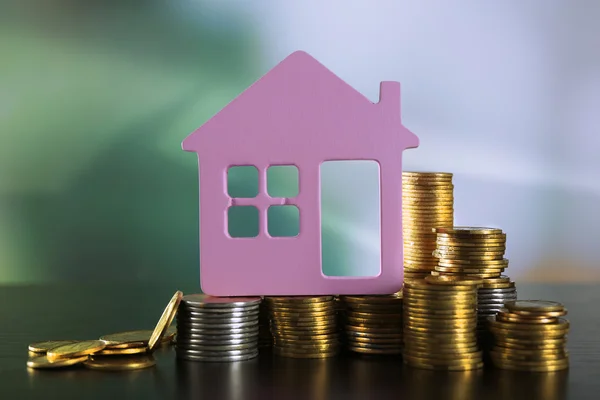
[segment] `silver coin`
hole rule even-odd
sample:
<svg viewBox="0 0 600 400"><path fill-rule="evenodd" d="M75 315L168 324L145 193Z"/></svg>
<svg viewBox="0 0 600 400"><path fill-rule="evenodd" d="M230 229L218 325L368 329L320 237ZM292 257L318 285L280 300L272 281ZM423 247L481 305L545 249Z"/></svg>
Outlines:
<svg viewBox="0 0 600 400"><path fill-rule="evenodd" d="M256 320L251 321L247 322L234 322L230 323L222 322L210 322L208 323L203 321L193 320L187 320L179 319L177 322L177 326L181 326L183 327L187 326L199 328L204 329L238 329L243 328L258 327L258 321Z"/></svg>
<svg viewBox="0 0 600 400"><path fill-rule="evenodd" d="M239 350L256 349L258 345L258 340L249 343L237 344L215 345L201 345L185 343L177 343L177 348L185 351L190 350L203 352L218 351L228 351Z"/></svg>
<svg viewBox="0 0 600 400"><path fill-rule="evenodd" d="M260 318L259 312L255 310L241 312L219 313L199 311L194 311L184 310L183 312L179 312L178 315L182 315L188 317L193 317L207 319L218 319L241 318L246 318L251 317Z"/></svg>
<svg viewBox="0 0 600 400"><path fill-rule="evenodd" d="M250 354L256 351L256 345L253 348L237 350L212 351L208 350L200 350L186 349L176 348L177 353L184 353L189 355L211 357L218 357L227 355L228 356L236 356Z"/></svg>
<svg viewBox="0 0 600 400"><path fill-rule="evenodd" d="M257 336L250 337L239 339L210 339L194 337L189 337L179 338L178 343L190 345L211 346L234 345L239 345L244 344L253 343L261 339Z"/></svg>
<svg viewBox="0 0 600 400"><path fill-rule="evenodd" d="M517 294L515 293L502 293L500 294L482 294L478 295L478 299L491 299L498 298L517 297Z"/></svg>
<svg viewBox="0 0 600 400"><path fill-rule="evenodd" d="M516 287L511 287L513 288L498 288L500 289L484 288L478 289L478 293L479 295L486 294L499 294L516 292Z"/></svg>
<svg viewBox="0 0 600 400"><path fill-rule="evenodd" d="M176 353L177 358L189 361L217 362L226 362L245 361L250 360L258 356L259 354L258 350L253 353L242 355L234 356L236 355L223 355L218 357L198 356L186 353Z"/></svg>
<svg viewBox="0 0 600 400"><path fill-rule="evenodd" d="M211 325L216 324L228 324L226 325L237 324L254 323L258 324L258 318L255 316L248 317L228 318L209 318L197 317L185 315L181 315L177 317L177 320L187 323L194 324L194 323Z"/></svg>
<svg viewBox="0 0 600 400"><path fill-rule="evenodd" d="M184 304L198 308L212 308L210 309L219 308L235 308L252 306L256 306L258 307L262 300L260 297L216 297L203 294L192 294L183 296L182 301Z"/></svg>
<svg viewBox="0 0 600 400"><path fill-rule="evenodd" d="M178 333L182 333L186 332L210 335L236 334L253 333L258 333L259 329L258 324L252 326L236 328L226 327L228 328L215 328L214 326L198 325L190 325L192 324L178 322L177 327Z"/></svg>
<svg viewBox="0 0 600 400"><path fill-rule="evenodd" d="M478 302L478 306L482 305L495 304L505 304L506 302L515 300L515 298L507 298L505 299L483 299L479 301Z"/></svg>

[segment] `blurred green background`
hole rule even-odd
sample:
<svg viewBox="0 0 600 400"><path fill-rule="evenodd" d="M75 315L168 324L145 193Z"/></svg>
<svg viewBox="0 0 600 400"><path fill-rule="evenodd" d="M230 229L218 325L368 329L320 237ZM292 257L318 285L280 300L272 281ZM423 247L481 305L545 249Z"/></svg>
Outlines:
<svg viewBox="0 0 600 400"><path fill-rule="evenodd" d="M198 282L198 185L196 156L181 150L181 141L284 57L298 49L306 50L373 101L377 101L380 80L401 80L403 122L422 139L419 149L405 152L405 168L455 172L456 224L500 226L507 232L511 277L525 280L600 281L596 236L600 214L594 211L600 199L600 167L596 118L600 89L600 58L589 52L600 32L597 22L600 7L578 8L564 2L545 2L543 7L516 1L475 3L463 0L453 5L436 1L434 6L402 0L378 5L355 1L292 1L134 0L0 0L0 283L70 281ZM355 274L369 263L377 249L377 230L362 219L377 213L372 198L362 193L370 178L352 170L334 172L329 183L347 185L345 191L334 185L324 196L324 254L329 274ZM282 215L276 228L283 234L293 229L293 215ZM283 188L294 187L294 177L281 173L272 179ZM250 182L245 174L231 175L232 186L244 189ZM247 229L243 218L238 229Z"/></svg>

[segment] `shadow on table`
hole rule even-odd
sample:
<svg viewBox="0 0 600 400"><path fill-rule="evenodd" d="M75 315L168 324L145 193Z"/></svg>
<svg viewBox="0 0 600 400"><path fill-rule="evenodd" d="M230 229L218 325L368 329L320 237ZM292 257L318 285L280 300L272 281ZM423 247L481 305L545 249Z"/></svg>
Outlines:
<svg viewBox="0 0 600 400"><path fill-rule="evenodd" d="M399 358L375 358L350 356L336 359L308 360L278 357L270 354L261 354L260 358L244 362L228 363L205 363L178 361L176 365L177 387L177 399L217 398L226 400L251 399L319 400L332 399L383 399L402 398L414 400L449 399L463 400L526 399L558 400L566 398L568 371L548 373L531 373L495 370L455 372L434 371L405 367Z"/></svg>

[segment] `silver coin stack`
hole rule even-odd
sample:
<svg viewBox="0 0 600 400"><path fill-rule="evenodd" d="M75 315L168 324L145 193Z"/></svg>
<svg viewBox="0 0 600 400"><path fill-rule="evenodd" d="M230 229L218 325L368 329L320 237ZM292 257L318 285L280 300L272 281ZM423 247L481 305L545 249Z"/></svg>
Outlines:
<svg viewBox="0 0 600 400"><path fill-rule="evenodd" d="M481 344L484 349L489 348L490 335L487 324L488 318L495 315L503 308L505 303L513 300L517 300L517 290L514 282L510 281L509 277L503 275L497 278L484 280L483 286L478 291L478 336ZM486 285L486 281L494 282ZM499 281L504 281L501 283L495 283Z"/></svg>
<svg viewBox="0 0 600 400"><path fill-rule="evenodd" d="M214 297L203 294L184 295L177 311L177 328L176 351L177 358L192 361L225 362L248 360L258 356L259 318L259 306L262 300L258 297Z"/></svg>

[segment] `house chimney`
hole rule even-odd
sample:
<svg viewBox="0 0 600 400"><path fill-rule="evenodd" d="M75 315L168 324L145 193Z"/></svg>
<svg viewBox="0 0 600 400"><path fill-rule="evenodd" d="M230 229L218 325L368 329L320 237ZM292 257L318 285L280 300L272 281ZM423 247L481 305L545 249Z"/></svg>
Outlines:
<svg viewBox="0 0 600 400"><path fill-rule="evenodd" d="M391 114L400 116L400 83L393 81L384 81L380 83L380 97L379 102L380 106L387 110Z"/></svg>

